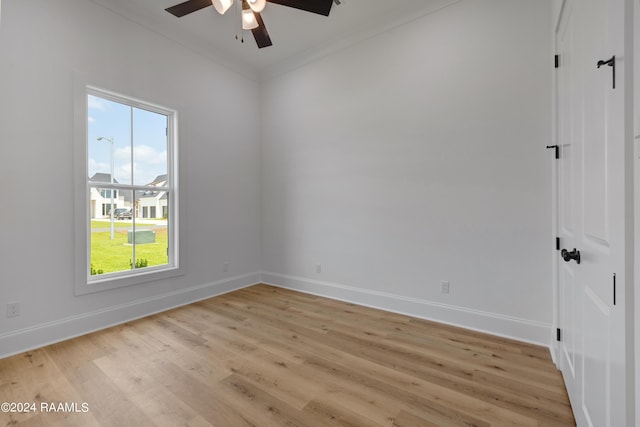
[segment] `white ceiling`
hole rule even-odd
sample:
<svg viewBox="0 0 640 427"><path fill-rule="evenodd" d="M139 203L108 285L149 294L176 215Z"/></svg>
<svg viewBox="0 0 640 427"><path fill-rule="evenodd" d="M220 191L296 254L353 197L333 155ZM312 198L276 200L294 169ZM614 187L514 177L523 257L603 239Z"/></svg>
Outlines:
<svg viewBox="0 0 640 427"><path fill-rule="evenodd" d="M222 17L211 6L181 18L174 17L163 9L178 4L182 0L93 0L118 14L138 23L222 64L251 77L268 77L287 70L332 51L370 37L462 0L341 0L341 5L333 5L330 16L326 17L275 4L268 3L262 15L274 46L258 49L250 31L244 31L244 44L235 39L240 19L231 9Z"/></svg>

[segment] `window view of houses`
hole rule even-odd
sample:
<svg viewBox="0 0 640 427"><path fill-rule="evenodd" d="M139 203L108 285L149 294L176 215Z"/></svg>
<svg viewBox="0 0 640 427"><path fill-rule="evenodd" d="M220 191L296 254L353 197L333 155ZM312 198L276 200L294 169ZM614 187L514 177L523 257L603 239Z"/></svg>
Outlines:
<svg viewBox="0 0 640 427"><path fill-rule="evenodd" d="M87 156L88 216L87 221L90 226L89 280L107 280L114 272L120 276L133 270L170 264L169 231L172 227L170 196L172 190L168 157L169 145L168 116L155 111L139 107L141 103L109 94L104 97L89 93L87 97Z"/></svg>
<svg viewBox="0 0 640 427"><path fill-rule="evenodd" d="M135 201L132 195L133 191L113 189L113 207L116 220L132 219L133 216L140 219L167 219L168 215L168 193L165 187L167 180L167 174L157 176L152 182L145 185L159 188L155 190L135 191ZM112 190L95 186L90 188L90 219L110 219L112 202ZM110 183L111 179L109 174L101 173L95 173L88 181L98 186L98 183ZM118 184L117 179L114 179L114 183Z"/></svg>
<svg viewBox="0 0 640 427"><path fill-rule="evenodd" d="M101 275L167 264L169 260L168 251L168 221L169 203L168 190L165 186L167 178L166 174L160 175L146 185L144 190L110 189L111 179L109 174L97 173L88 179L94 186L90 186L89 211L91 228L90 241L90 275L94 277L105 277ZM118 184L116 179L113 184Z"/></svg>

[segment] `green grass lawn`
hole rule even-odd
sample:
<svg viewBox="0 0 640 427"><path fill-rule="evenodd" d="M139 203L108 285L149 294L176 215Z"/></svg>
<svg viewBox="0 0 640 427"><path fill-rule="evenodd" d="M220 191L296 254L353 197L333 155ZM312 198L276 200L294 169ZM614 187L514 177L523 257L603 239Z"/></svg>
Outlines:
<svg viewBox="0 0 640 427"><path fill-rule="evenodd" d="M110 231L91 233L91 264L96 271L102 270L105 273L122 271L131 269L132 253L133 249L132 245L127 243L127 229L119 230L116 228L114 235L114 240L110 240ZM156 234L156 242L148 244L136 244L136 259L146 259L148 262L147 267L168 264L167 248L168 246L168 237L167 228L155 228ZM92 228L109 228L109 223L101 223L107 226L94 227L92 222Z"/></svg>
<svg viewBox="0 0 640 427"><path fill-rule="evenodd" d="M108 221L97 221L93 220L95 221L91 221L91 229L100 228L110 228L110 222ZM116 228L124 226L131 226L131 222L129 221L125 221L122 225L121 223L120 225L121 221L114 221L114 227Z"/></svg>
<svg viewBox="0 0 640 427"><path fill-rule="evenodd" d="M110 220L99 221L101 220L92 220L90 225L91 229L102 228L110 228ZM132 225L132 220L114 220L114 228L131 227ZM143 221L136 220L136 225L145 225Z"/></svg>

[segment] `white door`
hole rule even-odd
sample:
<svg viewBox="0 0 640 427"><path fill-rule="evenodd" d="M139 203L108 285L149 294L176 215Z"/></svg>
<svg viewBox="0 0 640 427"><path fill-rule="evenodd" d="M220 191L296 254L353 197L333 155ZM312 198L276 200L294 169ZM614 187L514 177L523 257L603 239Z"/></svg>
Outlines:
<svg viewBox="0 0 640 427"><path fill-rule="evenodd" d="M623 32L624 0L576 0L566 2L556 39L559 58L557 77L558 144L561 148L558 163L558 229L561 249L565 249L567 261L560 259L558 271L558 320L561 333L558 362L564 377L578 426L626 426L625 331L624 287L625 275L625 195L624 154L625 144L624 125ZM615 54L617 59L597 67L597 62L610 60Z"/></svg>

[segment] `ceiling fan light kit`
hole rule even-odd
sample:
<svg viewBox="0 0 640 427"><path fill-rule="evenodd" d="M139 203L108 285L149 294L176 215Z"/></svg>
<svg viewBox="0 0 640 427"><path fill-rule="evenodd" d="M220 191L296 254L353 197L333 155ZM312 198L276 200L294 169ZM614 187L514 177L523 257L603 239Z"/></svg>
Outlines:
<svg viewBox="0 0 640 427"><path fill-rule="evenodd" d="M259 25L253 11L250 9L245 9L243 10L242 11L242 26L243 30L251 30L257 28Z"/></svg>
<svg viewBox="0 0 640 427"><path fill-rule="evenodd" d="M212 0L212 4L219 14L224 15L227 10L233 5L233 0Z"/></svg>
<svg viewBox="0 0 640 427"><path fill-rule="evenodd" d="M242 2L241 11L242 30L251 30L258 48L264 48L272 45L270 37L260 13L264 10L267 2L287 6L292 8L325 16L329 16L333 4L340 4L340 0L239 0ZM234 0L188 0L181 3L165 9L169 13L177 17L182 17L212 5L220 15L224 15L231 7L234 3Z"/></svg>
<svg viewBox="0 0 640 427"><path fill-rule="evenodd" d="M266 0L247 0L250 7L254 12L259 13L263 11L266 5Z"/></svg>

